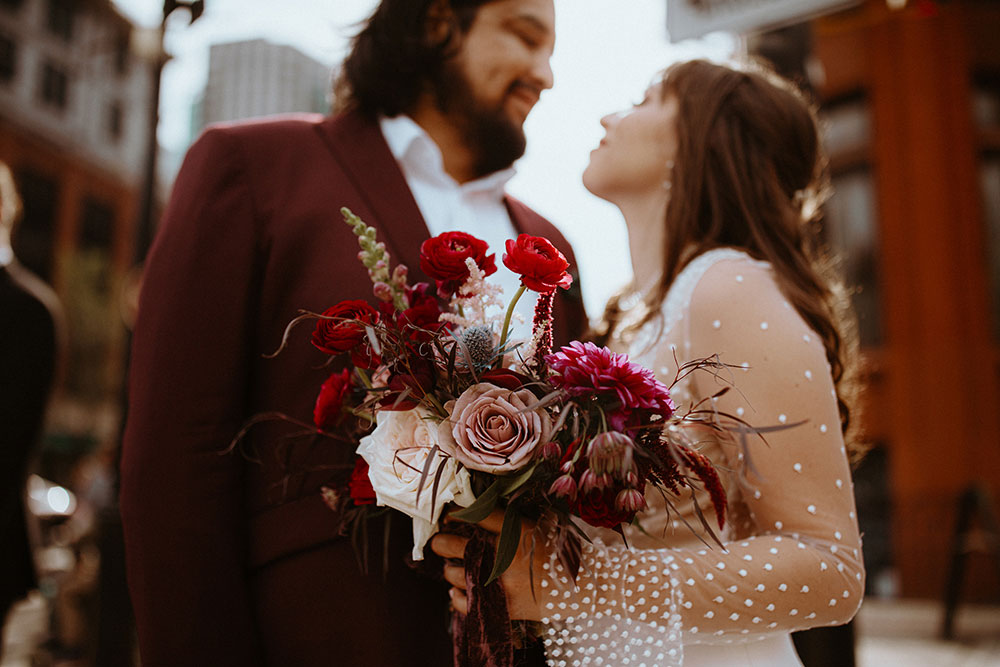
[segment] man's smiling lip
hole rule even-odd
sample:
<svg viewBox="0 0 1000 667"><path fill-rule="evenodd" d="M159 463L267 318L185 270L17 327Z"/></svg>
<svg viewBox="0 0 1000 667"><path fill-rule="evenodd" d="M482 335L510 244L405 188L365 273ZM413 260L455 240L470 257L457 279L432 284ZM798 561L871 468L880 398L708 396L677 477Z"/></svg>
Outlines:
<svg viewBox="0 0 1000 667"><path fill-rule="evenodd" d="M540 99L540 93L528 86L522 84L516 86L509 92L508 97L518 103L525 106L529 112Z"/></svg>

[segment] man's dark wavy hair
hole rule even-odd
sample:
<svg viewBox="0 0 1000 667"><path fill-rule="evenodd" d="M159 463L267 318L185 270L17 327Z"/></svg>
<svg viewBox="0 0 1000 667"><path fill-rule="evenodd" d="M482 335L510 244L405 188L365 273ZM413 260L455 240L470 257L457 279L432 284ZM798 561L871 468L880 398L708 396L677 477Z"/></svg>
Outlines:
<svg viewBox="0 0 1000 667"><path fill-rule="evenodd" d="M351 49L338 74L334 90L335 111L357 110L371 118L381 113L389 117L410 111L428 84L439 76L443 63L455 54L460 44L460 38L468 31L480 7L496 0L382 0L351 43Z"/></svg>

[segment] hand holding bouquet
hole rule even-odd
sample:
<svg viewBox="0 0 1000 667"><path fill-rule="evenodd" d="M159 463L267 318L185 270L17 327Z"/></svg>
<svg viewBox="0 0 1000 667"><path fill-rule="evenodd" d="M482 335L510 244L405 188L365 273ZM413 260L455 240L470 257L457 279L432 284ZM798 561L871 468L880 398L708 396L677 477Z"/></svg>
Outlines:
<svg viewBox="0 0 1000 667"><path fill-rule="evenodd" d="M499 288L486 280L498 267L485 242L462 232L446 232L421 244L421 269L435 284L409 284L406 266L394 266L374 230L344 208L343 215L360 240L359 258L369 270L377 307L361 300L342 301L320 314L308 313L297 319L316 318L312 343L334 359L349 360L348 367L332 374L320 390L315 415L318 429L335 429L346 412L363 417L375 426L361 438L349 493L353 507L390 506L413 519L413 559L421 560L426 542L438 529L443 508L450 503L461 507L452 516L475 524L500 507L505 518L487 585L507 568L516 551L522 517L550 517L558 529L559 556L572 568L574 545L583 535L573 517L592 525L621 531L646 504L645 493L650 484L671 495L700 483L710 492L720 528L724 520L726 498L713 466L686 442L677 426L686 422L706 423L703 411L692 409L679 416L667 386L623 355L580 341L553 351L552 312L555 291L571 285L566 258L545 238L523 235L507 242L502 264L520 276L521 286L507 305ZM529 290L538 294L529 341L510 341L510 327L516 302ZM710 362L682 365L678 377ZM343 494L329 492L343 511Z"/></svg>

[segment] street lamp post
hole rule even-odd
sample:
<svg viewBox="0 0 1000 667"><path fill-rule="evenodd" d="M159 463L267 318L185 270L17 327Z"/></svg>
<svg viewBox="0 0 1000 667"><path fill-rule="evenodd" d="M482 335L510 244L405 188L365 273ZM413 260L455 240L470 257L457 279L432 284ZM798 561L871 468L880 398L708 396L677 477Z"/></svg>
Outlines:
<svg viewBox="0 0 1000 667"><path fill-rule="evenodd" d="M137 222L135 252L136 264L142 264L153 240L156 193L156 186L158 151L157 131L159 122L159 110L162 72L168 58L163 46L163 40L168 18L176 9L187 9L190 13L190 24L198 19L204 12L204 0L181 1L177 0L164 0L162 20L156 35L156 43L152 55L152 69L148 115L148 127L146 159Z"/></svg>

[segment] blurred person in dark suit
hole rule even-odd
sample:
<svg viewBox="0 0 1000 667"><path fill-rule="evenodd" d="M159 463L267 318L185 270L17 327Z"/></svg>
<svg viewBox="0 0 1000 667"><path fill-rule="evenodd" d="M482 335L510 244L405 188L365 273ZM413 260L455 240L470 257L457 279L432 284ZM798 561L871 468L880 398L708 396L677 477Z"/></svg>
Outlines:
<svg viewBox="0 0 1000 667"><path fill-rule="evenodd" d="M24 493L27 470L41 433L48 398L55 378L61 326L61 309L52 289L17 261L12 246L13 228L22 208L10 169L0 161L0 455L0 623L4 620L11 606L38 585L25 518Z"/></svg>
<svg viewBox="0 0 1000 667"><path fill-rule="evenodd" d="M384 576L379 550L369 573L360 572L350 539L337 535L337 518L324 504L319 490L353 462L355 448L306 438L289 442L279 424L256 426L242 444L259 458L259 464L225 451L241 427L255 414L275 410L309 423L319 387L330 371L303 332L295 331L291 345L274 360L261 357L279 346L285 326L304 308L318 313L344 299L372 298L371 281L357 258L358 242L338 211L346 206L375 228L394 260L409 267L411 284L422 281L418 251L424 239L455 228L484 238L497 253L519 232L548 237L573 263L571 248L552 225L504 191L513 163L525 151L523 121L553 79L549 64L554 42L553 0L383 0L354 40L337 89L337 114L327 118L307 115L210 127L187 154L146 267L135 329L130 378L129 414L123 448L121 502L129 580L144 667L267 665L380 667L451 664L448 600L444 587L404 565L411 546L404 523L397 517ZM586 324L578 289L556 300L556 336L577 336Z"/></svg>

